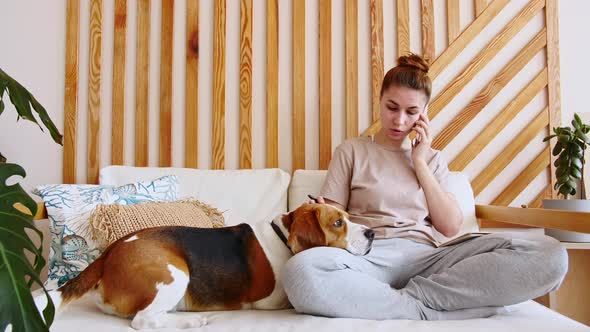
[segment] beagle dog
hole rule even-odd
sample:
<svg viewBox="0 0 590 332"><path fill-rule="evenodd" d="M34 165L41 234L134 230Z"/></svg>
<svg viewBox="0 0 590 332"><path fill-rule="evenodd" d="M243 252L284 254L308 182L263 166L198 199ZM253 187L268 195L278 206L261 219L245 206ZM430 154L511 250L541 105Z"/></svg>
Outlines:
<svg viewBox="0 0 590 332"><path fill-rule="evenodd" d="M75 278L50 294L57 309L91 291L95 294L97 304L103 312L124 317L132 317L131 326L136 329L172 327L181 328L199 327L206 324L205 317L190 315L170 315L171 311L204 311L246 309L281 309L290 307L280 281L282 268L292 255L312 247L325 246L341 248L355 255L365 255L370 251L375 233L367 227L351 223L346 212L327 204L311 204L305 203L290 213L284 214L271 221L254 225L242 224L236 226L220 228L160 227L141 230L128 235L111 244L99 257ZM36 305L42 309L47 298L43 296Z"/></svg>

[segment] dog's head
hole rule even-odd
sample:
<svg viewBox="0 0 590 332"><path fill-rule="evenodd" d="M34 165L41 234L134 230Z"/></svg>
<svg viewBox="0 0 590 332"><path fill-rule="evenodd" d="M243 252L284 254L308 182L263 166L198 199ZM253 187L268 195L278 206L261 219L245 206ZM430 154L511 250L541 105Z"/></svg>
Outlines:
<svg viewBox="0 0 590 332"><path fill-rule="evenodd" d="M280 221L288 232L288 239L287 243L294 254L307 249L320 246L336 247L346 250L355 255L365 255L370 251L375 233L367 227L350 222L348 214L344 211L328 204L308 204L306 203L289 213L283 215Z"/></svg>

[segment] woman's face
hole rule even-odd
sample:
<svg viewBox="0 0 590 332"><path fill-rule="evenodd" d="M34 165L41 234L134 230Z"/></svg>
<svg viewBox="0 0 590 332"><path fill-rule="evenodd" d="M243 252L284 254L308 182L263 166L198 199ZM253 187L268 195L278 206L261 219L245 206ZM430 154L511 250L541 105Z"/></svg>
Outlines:
<svg viewBox="0 0 590 332"><path fill-rule="evenodd" d="M402 144L401 143L412 130L415 122L418 120L420 113L424 111L427 101L426 95L423 91L397 85L393 85L384 91L383 95L380 101L380 110L382 127L381 131L384 137L393 142Z"/></svg>

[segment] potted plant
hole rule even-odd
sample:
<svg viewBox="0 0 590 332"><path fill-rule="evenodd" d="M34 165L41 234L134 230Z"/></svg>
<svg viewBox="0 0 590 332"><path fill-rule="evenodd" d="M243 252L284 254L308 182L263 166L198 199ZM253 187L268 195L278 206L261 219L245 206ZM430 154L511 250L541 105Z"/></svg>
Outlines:
<svg viewBox="0 0 590 332"><path fill-rule="evenodd" d="M33 223L33 217L37 210L37 204L18 183L11 185L6 184L7 179L16 175L24 178L26 174L22 167L13 163L7 163L7 159L0 153L0 331L6 331L9 324L13 331L48 331L54 317L54 307L39 277L41 271L45 263L42 253L42 234ZM56 143L62 145L62 136L52 121L44 108L33 96L30 92L0 68L0 116L5 109L6 94L17 113L17 119L23 119L35 122L43 131L43 126L47 128ZM36 307L30 289L35 283L40 285L45 293L48 304L43 311L43 319ZM38 248L27 234L26 229L33 230L40 240ZM34 263L29 262L25 255L25 249L35 256ZM14 206L27 207L31 214L24 213ZM35 116L35 112L41 121L42 126Z"/></svg>
<svg viewBox="0 0 590 332"><path fill-rule="evenodd" d="M584 191L584 182L585 152L587 147L590 143L590 138L588 135L590 131L590 125L584 123L578 114L574 114L574 118L571 122L572 126L558 127L553 129L554 133L544 138L544 142L554 138L558 139L552 151L553 156L558 156L554 163L556 180L554 188L563 199L543 199L543 208L590 212L590 200L584 199L572 199L576 194L578 183L581 183L581 197L585 198L587 194ZM590 242L590 234L555 230L546 230L546 234L554 237L562 241L571 242Z"/></svg>

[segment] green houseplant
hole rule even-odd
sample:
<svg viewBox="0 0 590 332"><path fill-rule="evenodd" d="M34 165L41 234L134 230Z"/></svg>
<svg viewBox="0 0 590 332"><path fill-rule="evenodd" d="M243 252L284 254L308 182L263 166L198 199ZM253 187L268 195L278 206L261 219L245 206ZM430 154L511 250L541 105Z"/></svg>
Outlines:
<svg viewBox="0 0 590 332"><path fill-rule="evenodd" d="M33 217L37 210L37 204L18 183L11 185L7 184L7 179L16 176L26 177L26 173L22 167L13 163L7 163L6 158L0 153L0 331L5 331L8 325L12 325L12 331L47 331L53 320L54 312L54 306L41 281L39 275L45 263L42 253L42 245L36 246L26 232L27 229L32 230L39 238L42 244L42 234L33 223ZM17 120L24 119L36 123L40 129L47 128L56 143L62 145L62 136L52 121L44 108L27 89L7 74L0 67L0 117L5 110L7 95L17 114ZM49 303L43 311L43 319L36 307L30 289L36 283L42 287ZM30 263L25 256L25 250L31 252L35 257L34 263ZM22 213L15 205L24 206L30 210L32 214ZM35 114L39 118L41 123L36 119Z"/></svg>
<svg viewBox="0 0 590 332"><path fill-rule="evenodd" d="M587 135L590 131L590 125L584 124L579 115L574 113L574 118L571 122L573 127L561 127L553 128L554 133L545 137L543 141L545 142L557 136L557 141L552 151L553 156L558 156L554 164L556 168L555 174L557 180L554 188L565 199L576 194L576 180L584 181L583 177L584 159L585 150L590 143L590 139Z"/></svg>
<svg viewBox="0 0 590 332"><path fill-rule="evenodd" d="M588 135L590 131L590 126L584 123L578 114L574 114L571 127L567 126L559 127L553 129L554 133L544 138L544 142L554 138L557 140L551 153L558 158L554 161L556 181L554 188L563 199L543 199L543 208L586 212L590 212L590 200L586 199L572 199L576 194L577 181L581 182L581 197L585 198L588 193L584 193L584 181L588 181L584 177L585 157L586 149L590 142L590 138ZM561 241L570 242L590 242L590 234L586 234L574 232L546 229L545 233Z"/></svg>

